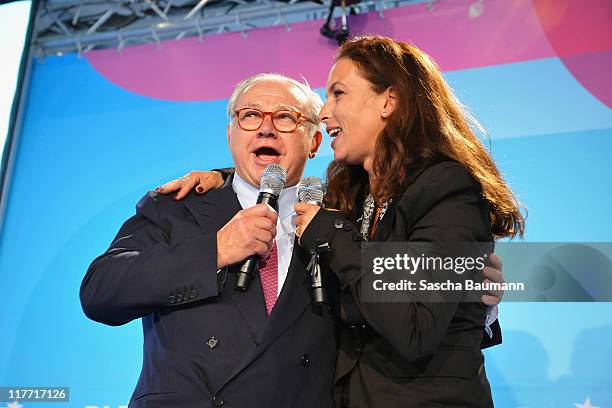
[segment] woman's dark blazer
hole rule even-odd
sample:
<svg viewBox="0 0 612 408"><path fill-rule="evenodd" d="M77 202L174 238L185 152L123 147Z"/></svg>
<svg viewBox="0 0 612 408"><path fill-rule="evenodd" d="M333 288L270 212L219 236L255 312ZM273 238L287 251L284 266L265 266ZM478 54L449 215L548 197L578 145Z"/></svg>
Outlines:
<svg viewBox="0 0 612 408"><path fill-rule="evenodd" d="M366 407L402 408L419 407L493 407L492 399L484 368L481 347L486 306L478 302L466 303L451 302L423 303L416 301L399 303L367 302L361 300L361 245L357 225L334 211L320 210L301 236L301 245L309 249L322 242L329 242L331 250L326 256L327 267L339 278L342 289L341 314L344 328L341 333L339 358L335 376L335 399L337 407L361 408ZM490 242L493 247L488 204L482 196L480 186L459 162L444 158L412 169L402 194L395 198L380 223L371 241L386 242L404 241L415 242Z"/></svg>

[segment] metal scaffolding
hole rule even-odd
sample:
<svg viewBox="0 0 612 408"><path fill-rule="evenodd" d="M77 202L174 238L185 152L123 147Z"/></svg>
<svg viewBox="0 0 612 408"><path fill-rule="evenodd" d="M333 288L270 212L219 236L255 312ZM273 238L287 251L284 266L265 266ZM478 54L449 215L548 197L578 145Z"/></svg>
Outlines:
<svg viewBox="0 0 612 408"><path fill-rule="evenodd" d="M336 4L338 0L312 1L298 0L47 0L41 2L35 24L33 42L34 54L38 57L76 52L79 56L94 49L115 48L119 51L128 46L142 44L159 44L162 40L198 37L201 42L208 36L229 32L238 32L247 37L249 30L262 27L283 26L289 31L292 23L326 18L331 10L332 1ZM350 15L376 11L383 16L385 10L416 2L425 2L430 6L436 1L410 0L353 0L347 2Z"/></svg>

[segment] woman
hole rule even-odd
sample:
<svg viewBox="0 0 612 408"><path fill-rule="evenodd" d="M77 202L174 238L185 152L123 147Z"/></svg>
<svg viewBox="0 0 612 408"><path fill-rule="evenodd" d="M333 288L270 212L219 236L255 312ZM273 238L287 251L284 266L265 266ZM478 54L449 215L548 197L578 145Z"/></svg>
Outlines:
<svg viewBox="0 0 612 408"><path fill-rule="evenodd" d="M328 265L341 281L344 329L336 375L335 401L339 407L487 407L493 405L480 350L485 309L481 303L419 303L365 302L361 295L360 243L354 233L357 229L368 240L383 242L488 242L497 237L512 237L523 234L523 219L516 201L493 162L470 126L475 124L463 109L431 59L415 47L383 37L369 36L348 41L340 49L326 85L327 101L319 115L333 138L334 160L328 168L325 207L339 210L340 214L308 204L297 204L296 234L301 235L300 244L310 249L320 242L328 242L332 249L326 256Z"/></svg>
<svg viewBox="0 0 612 408"><path fill-rule="evenodd" d="M361 241L366 240L380 242L493 242L494 238L522 235L524 219L515 200L496 167L470 126L478 127L462 108L436 66L427 55L411 45L376 36L365 36L348 41L340 48L326 86L327 100L320 116L333 140L334 159L327 171L326 209L307 204L297 204L296 232L303 247L311 249L321 242L328 242L331 249L324 258L328 268L339 278L342 287L341 316L342 323L341 346L336 372L335 400L338 407L488 407L493 405L480 350L485 309L481 303L366 302L361 294ZM179 198L192 188L192 184L183 186ZM204 177L204 183L215 183Z"/></svg>

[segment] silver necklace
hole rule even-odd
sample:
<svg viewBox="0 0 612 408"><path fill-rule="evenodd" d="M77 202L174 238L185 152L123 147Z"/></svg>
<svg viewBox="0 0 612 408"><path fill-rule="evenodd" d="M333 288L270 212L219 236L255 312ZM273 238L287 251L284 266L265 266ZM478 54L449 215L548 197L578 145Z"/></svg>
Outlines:
<svg viewBox="0 0 612 408"><path fill-rule="evenodd" d="M356 221L362 220L361 221L360 233L363 238L367 240L369 237L369 233L374 213L375 207L376 209L375 202L373 196L369 194L365 199L361 218ZM391 198L381 205L381 210L378 217L378 223L382 220L387 210L390 203L391 203Z"/></svg>

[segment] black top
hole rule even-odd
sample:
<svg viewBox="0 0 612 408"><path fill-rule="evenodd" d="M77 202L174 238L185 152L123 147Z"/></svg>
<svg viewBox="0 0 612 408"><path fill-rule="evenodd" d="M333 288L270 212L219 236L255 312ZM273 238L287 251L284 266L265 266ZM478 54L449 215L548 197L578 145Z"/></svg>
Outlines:
<svg viewBox="0 0 612 408"><path fill-rule="evenodd" d="M489 385L484 371L481 347L501 343L501 334L497 323L491 327L496 335L492 341L483 343L485 306L478 302L467 303L451 302L427 303L416 301L396 303L363 301L361 294L361 240L357 224L334 211L320 210L303 233L300 244L308 249L321 242L329 242L331 250L326 256L327 266L339 279L342 290L342 320L346 323L341 335L339 357L335 376L336 388L336 406L365 407L491 407L492 403ZM453 160L437 160L412 169L402 193L393 200L370 241L380 242L489 242L493 245L488 204L482 195L480 186L463 166Z"/></svg>

